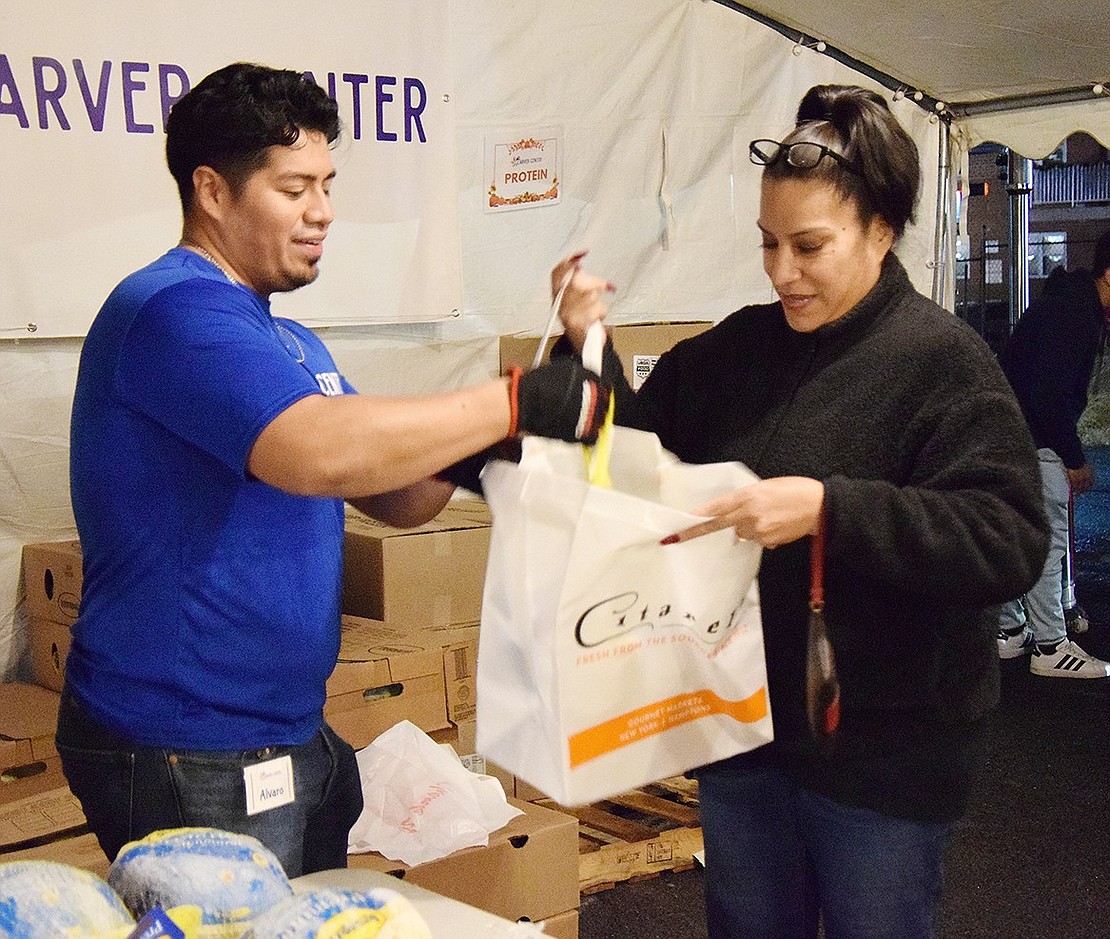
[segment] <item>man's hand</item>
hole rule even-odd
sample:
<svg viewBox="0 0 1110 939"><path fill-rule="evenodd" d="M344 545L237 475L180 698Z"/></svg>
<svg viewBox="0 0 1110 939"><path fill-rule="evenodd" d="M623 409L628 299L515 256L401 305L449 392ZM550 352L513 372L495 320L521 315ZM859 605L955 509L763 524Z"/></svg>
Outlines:
<svg viewBox="0 0 1110 939"><path fill-rule="evenodd" d="M594 372L585 369L577 359L563 357L525 373L516 367L509 372L509 389L511 413L509 436L526 433L574 442L594 443L605 420L611 391Z"/></svg>
<svg viewBox="0 0 1110 939"><path fill-rule="evenodd" d="M696 525L663 539L664 545L681 542L729 527L734 528L739 538L756 542L766 548L774 548L815 533L824 498L824 485L820 481L804 477L777 477L752 483L695 509L695 514L713 516L709 521Z"/></svg>

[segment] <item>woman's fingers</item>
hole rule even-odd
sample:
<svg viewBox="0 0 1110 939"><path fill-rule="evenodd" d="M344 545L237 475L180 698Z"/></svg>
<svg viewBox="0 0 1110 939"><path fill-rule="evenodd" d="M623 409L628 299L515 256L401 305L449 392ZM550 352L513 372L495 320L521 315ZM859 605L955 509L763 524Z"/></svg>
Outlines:
<svg viewBox="0 0 1110 939"><path fill-rule="evenodd" d="M823 502L824 488L820 481L802 477L780 477L755 482L702 505L693 514L713 516L708 520L661 539L661 544L672 544L690 540L729 527L734 529L737 537L756 542L768 549L794 541L813 532Z"/></svg>

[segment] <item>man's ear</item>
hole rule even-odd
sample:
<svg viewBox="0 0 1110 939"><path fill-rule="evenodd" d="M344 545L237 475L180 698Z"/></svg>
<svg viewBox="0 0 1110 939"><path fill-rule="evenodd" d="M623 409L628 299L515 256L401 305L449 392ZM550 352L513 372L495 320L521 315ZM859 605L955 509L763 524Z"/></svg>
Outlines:
<svg viewBox="0 0 1110 939"><path fill-rule="evenodd" d="M226 207L230 192L227 182L216 170L209 166L201 165L194 169L192 177L194 191L193 208L217 219L221 216Z"/></svg>

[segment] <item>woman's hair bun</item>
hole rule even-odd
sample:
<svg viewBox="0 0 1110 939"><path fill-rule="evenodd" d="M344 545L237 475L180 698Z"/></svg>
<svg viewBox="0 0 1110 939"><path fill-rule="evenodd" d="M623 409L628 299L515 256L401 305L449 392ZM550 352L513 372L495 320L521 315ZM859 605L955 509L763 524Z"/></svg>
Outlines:
<svg viewBox="0 0 1110 939"><path fill-rule="evenodd" d="M863 114L877 107L884 111L889 111L886 101L877 93L861 87L825 84L814 86L803 96L798 108L796 118L797 124L820 121L824 121L833 125L844 141L850 140L857 125Z"/></svg>
<svg viewBox="0 0 1110 939"><path fill-rule="evenodd" d="M776 160L764 167L764 178L803 177L827 180L845 197L856 202L861 220L867 225L876 214L890 224L896 238L913 222L921 180L920 162L916 144L900 124L884 98L874 91L858 86L824 84L814 86L805 93L798 106L795 126L783 143L808 142L830 147L848 164L821 159L815 166L793 166L786 160Z"/></svg>

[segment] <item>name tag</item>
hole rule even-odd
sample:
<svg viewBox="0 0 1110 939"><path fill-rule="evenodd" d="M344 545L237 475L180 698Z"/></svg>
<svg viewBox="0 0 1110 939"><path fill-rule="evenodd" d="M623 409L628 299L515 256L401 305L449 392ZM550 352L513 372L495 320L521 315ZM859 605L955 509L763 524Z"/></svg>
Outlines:
<svg viewBox="0 0 1110 939"><path fill-rule="evenodd" d="M253 815L291 803L295 800L293 767L291 756L287 755L247 767L243 771L246 796L247 815Z"/></svg>

